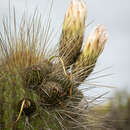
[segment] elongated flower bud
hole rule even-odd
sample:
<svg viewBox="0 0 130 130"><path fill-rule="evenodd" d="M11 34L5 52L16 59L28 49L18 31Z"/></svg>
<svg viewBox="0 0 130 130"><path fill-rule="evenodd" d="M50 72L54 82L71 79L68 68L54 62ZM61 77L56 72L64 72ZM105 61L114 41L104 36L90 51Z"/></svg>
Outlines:
<svg viewBox="0 0 130 130"><path fill-rule="evenodd" d="M83 48L83 50L73 67L73 73L77 73L76 74L78 78L75 79L77 79L81 82L83 82L85 79L92 71L99 56L102 52L104 48L104 46L107 40L107 34L104 26L102 25L97 25L89 35L87 39Z"/></svg>
<svg viewBox="0 0 130 130"><path fill-rule="evenodd" d="M75 60L80 52L80 51L82 44L84 35L85 25L85 21L87 14L87 9L85 3L84 4L83 0L72 0L69 6L65 16L63 26L62 33L60 41L60 44L59 53L65 63L66 66L68 66L74 63Z"/></svg>

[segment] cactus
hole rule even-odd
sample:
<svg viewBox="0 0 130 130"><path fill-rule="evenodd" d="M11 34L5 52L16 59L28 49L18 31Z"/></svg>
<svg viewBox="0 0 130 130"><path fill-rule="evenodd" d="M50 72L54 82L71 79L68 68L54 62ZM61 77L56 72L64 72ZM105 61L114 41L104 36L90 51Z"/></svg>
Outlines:
<svg viewBox="0 0 130 130"><path fill-rule="evenodd" d="M99 25L96 29L96 32L95 32L89 36L94 38L88 38L88 39L83 48L83 51L81 51L81 47L82 47L85 28L86 6L83 0L72 0L70 4L64 19L63 28L59 44L59 55L54 55L54 52L49 58L47 54L46 47L49 46L46 39L48 32L43 33L44 28L47 31L41 24L40 19L35 14L29 22L26 19L22 18L21 23L18 28L16 24L15 11L14 12L14 21L13 32L10 24L6 19L3 23L4 33L0 35L0 128L3 130L25 130L31 129L38 130L85 130L88 128L87 115L86 109L82 108L81 102L84 97L83 93L78 88L84 81L92 71L97 60L103 49L105 43L107 39L105 31ZM90 67L91 65L91 71L89 71ZM81 71L84 69L83 74ZM76 78L78 74L79 78Z"/></svg>

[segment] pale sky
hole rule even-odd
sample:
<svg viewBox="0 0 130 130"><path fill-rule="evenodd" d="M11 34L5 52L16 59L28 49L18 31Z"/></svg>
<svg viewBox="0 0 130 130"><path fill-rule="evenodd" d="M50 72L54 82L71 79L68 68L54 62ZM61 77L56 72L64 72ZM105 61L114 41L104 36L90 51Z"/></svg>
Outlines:
<svg viewBox="0 0 130 130"><path fill-rule="evenodd" d="M88 8L88 16L86 24L91 23L94 19L94 21L86 30L85 39L87 35L96 24L102 24L106 25L108 32L108 40L103 53L100 57L98 61L97 66L94 71L97 71L107 67L111 67L111 68L99 74L98 76L108 74L112 74L114 75L103 78L95 80L101 83L101 84L113 86L121 88L130 86L130 78L129 80L130 74L130 24L130 0L85 0ZM50 7L51 0L10 0L11 2L11 6L16 8L16 18L18 15L18 20L25 10L29 13L27 14L33 14L34 11L37 7L39 12L43 15L48 11L48 7ZM65 13L65 12L70 1L71 0L54 0L54 2L52 14L52 18L53 20L52 25L56 28L61 27ZM7 16L8 14L8 6L9 0L0 0L0 23L2 20L2 16ZM57 38L58 40L58 35Z"/></svg>

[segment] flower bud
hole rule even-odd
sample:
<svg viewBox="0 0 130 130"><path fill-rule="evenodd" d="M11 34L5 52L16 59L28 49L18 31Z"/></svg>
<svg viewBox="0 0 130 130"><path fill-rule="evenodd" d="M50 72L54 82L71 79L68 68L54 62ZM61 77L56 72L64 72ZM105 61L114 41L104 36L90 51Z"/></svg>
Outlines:
<svg viewBox="0 0 130 130"><path fill-rule="evenodd" d="M104 48L104 46L107 40L107 35L105 27L102 25L97 25L89 35L84 45L83 50L77 60L72 69L72 73L77 75L75 76L77 81L82 82L88 77L93 70L97 60L99 56L102 52Z"/></svg>
<svg viewBox="0 0 130 130"><path fill-rule="evenodd" d="M60 47L59 49L60 55L63 59L63 60L67 66L73 64L74 62L74 61L80 52L80 51L82 44L84 35L85 27L85 22L87 14L87 9L85 3L84 4L83 0L72 0L67 10L64 20L63 26L62 33L60 41Z"/></svg>

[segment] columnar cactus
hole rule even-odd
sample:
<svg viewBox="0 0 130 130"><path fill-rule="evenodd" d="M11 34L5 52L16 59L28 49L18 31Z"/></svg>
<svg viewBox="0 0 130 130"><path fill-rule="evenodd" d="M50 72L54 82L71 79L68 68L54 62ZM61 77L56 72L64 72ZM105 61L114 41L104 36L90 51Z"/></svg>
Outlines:
<svg viewBox="0 0 130 130"><path fill-rule="evenodd" d="M94 30L88 37L82 51L81 49L83 42L84 33L85 29L85 22L87 11L85 3L81 0L72 0L66 13L64 20L62 32L59 44L59 55L52 54L52 56L48 58L46 54L45 47L47 44L47 40L41 40L44 36L43 32L40 21L36 21L37 17L33 17L31 22L28 22L22 18L21 23L19 28L17 28L16 23L15 14L14 17L14 34L11 30L11 25L5 21L3 22L4 28L4 34L0 36L0 128L3 130L7 129L10 130L24 129L45 130L87 130L88 126L87 117L87 113L85 109L81 107L80 103L84 97L83 93L78 88L84 81L92 71L100 54L103 51L104 45L107 39L106 33L104 28L102 25L98 25ZM57 58L56 62L52 61ZM48 32L44 32L47 34L45 36L47 36Z"/></svg>

